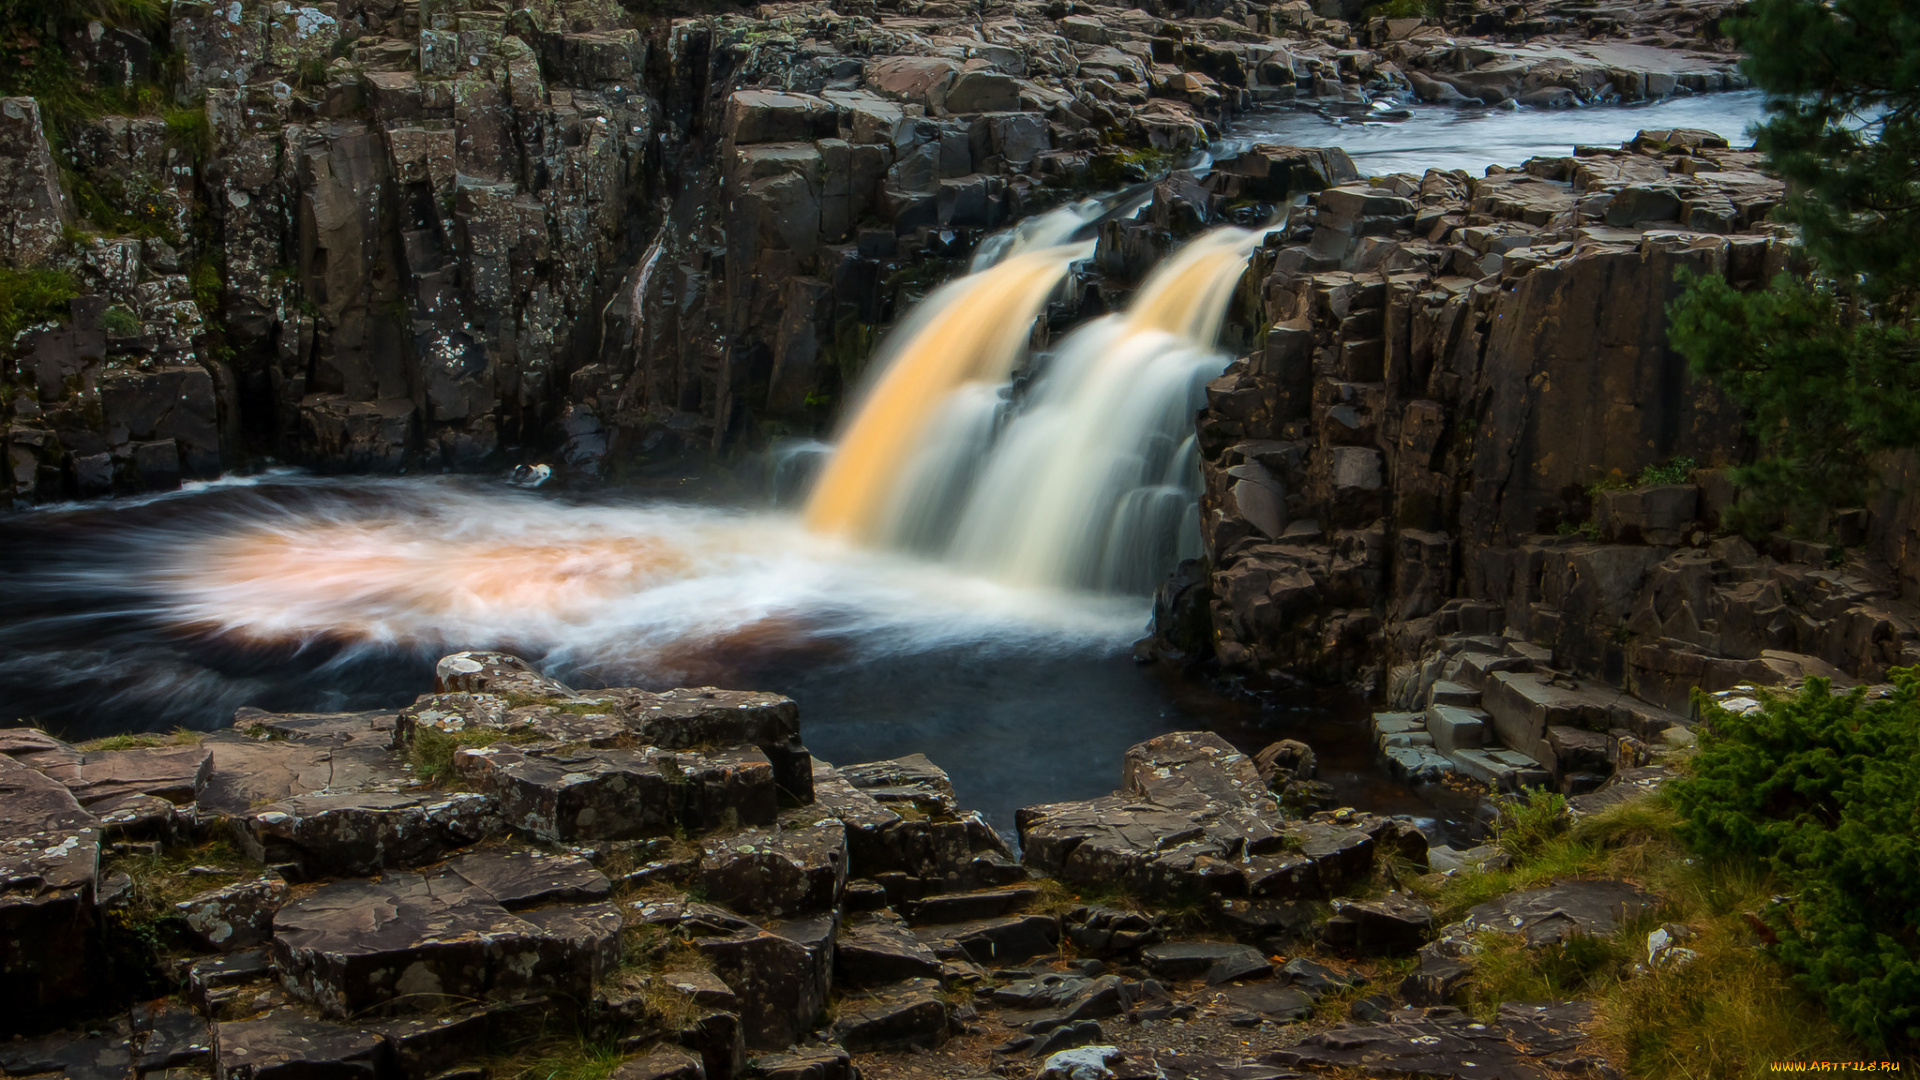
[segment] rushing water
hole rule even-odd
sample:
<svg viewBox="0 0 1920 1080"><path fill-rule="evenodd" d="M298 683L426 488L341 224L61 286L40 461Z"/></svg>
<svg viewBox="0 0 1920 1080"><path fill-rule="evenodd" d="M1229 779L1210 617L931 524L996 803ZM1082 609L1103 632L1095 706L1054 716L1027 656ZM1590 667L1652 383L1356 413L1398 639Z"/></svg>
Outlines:
<svg viewBox="0 0 1920 1080"><path fill-rule="evenodd" d="M164 497L47 509L0 518L0 722L34 717L77 739L119 731L222 727L242 704L286 711L398 707L430 687L435 657L468 646L512 649L579 685L718 685L788 692L802 704L803 735L817 755L845 763L923 751L952 772L962 796L1007 828L1018 805L1104 793L1115 785L1124 747L1170 729L1220 727L1249 746L1281 735L1281 718L1162 677L1125 659L1143 619L1137 600L1012 587L914 559L853 549L804 530L791 514L718 508L645 493L582 500L470 478L324 480L288 473L225 481ZM1378 782L1362 761L1333 770L1351 798ZM1326 712L1301 697L1295 704L1317 717Z"/></svg>
<svg viewBox="0 0 1920 1080"><path fill-rule="evenodd" d="M231 478L168 495L0 514L0 720L35 719L78 739L112 732L221 727L241 705L288 711L398 707L429 686L434 658L457 648L507 648L580 685L715 685L783 691L800 701L806 741L822 757L847 763L923 751L952 773L962 798L1007 828L1018 805L1094 795L1114 786L1125 746L1170 729L1215 728L1249 749L1284 735L1304 735L1320 749L1323 774L1345 801L1387 811L1418 807L1372 768L1360 713L1293 694L1251 702L1217 695L1131 664L1126 647L1144 630L1145 590L1192 538L1195 482L1190 420L1200 386L1226 359L1213 348L1227 297L1258 234L1224 229L1188 245L1141 287L1131 308L1071 332L1048 356L1027 355L1031 325L1074 261L1087 255L1086 226L1134 204L1123 198L1063 208L983 244L970 274L934 293L884 344L865 403L836 443L788 448L774 468L776 492L792 503L821 471L807 514L748 508L752 500L673 484L588 498L519 490L482 478L321 479L290 473ZM1422 109L1397 125L1338 124L1302 111L1265 115L1236 136L1347 147L1366 171L1484 166L1671 125L1735 132L1759 112L1756 95L1720 95L1640 108L1544 113ZM1013 394L1006 377L1024 363L1036 372L1024 393Z"/></svg>
<svg viewBox="0 0 1920 1080"><path fill-rule="evenodd" d="M1192 420L1204 385L1229 359L1215 348L1227 302L1261 233L1228 227L1188 243L1146 278L1129 308L1072 331L1051 357L1038 358L1034 387L1016 403L1007 379L1024 357L1031 325L1069 263L1091 254L1090 244L1045 246L1011 253L938 290L883 346L876 376L829 455L806 508L806 522L815 529L888 549L919 552L1010 585L1144 595L1182 555L1198 554L1193 522L1199 485Z"/></svg>
<svg viewBox="0 0 1920 1080"><path fill-rule="evenodd" d="M1234 124L1228 134L1232 139L1309 146L1339 146L1347 151L1363 174L1420 173L1428 169L1463 169L1478 176L1490 165L1515 166L1534 156L1567 155L1575 145L1618 145L1644 129L1701 128L1725 136L1736 146L1746 144L1745 132L1763 117L1763 96L1758 90L1674 97L1658 103L1546 110L1413 105L1399 111L1410 114L1403 120L1340 119L1307 109L1284 108L1261 111Z"/></svg>

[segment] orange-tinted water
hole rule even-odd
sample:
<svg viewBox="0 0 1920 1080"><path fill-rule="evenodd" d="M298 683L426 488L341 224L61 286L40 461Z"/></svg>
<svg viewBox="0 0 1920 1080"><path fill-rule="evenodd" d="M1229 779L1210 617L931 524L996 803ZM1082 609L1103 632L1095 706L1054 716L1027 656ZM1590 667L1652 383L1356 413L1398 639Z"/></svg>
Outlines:
<svg viewBox="0 0 1920 1080"><path fill-rule="evenodd" d="M805 515L807 525L821 533L872 542L887 503L895 494L902 467L950 395L963 384L975 381L998 383L1008 377L1034 322L1073 259L1090 253L1084 245L1040 249L1013 255L991 269L954 281L926 298L917 317L896 330L876 362L881 372L838 439L838 446L814 488Z"/></svg>

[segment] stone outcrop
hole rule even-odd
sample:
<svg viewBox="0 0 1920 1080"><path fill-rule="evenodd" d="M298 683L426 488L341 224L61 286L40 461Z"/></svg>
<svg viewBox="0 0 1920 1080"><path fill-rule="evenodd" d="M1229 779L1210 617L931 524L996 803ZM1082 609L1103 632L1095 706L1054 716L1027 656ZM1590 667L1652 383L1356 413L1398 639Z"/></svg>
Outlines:
<svg viewBox="0 0 1920 1080"><path fill-rule="evenodd" d="M943 1055L1046 1075L1084 1057L1141 1077L1282 1077L1287 1067L1391 1068L1434 1076L1434 1045L1472 1050L1520 1076L1576 1068L1589 1052L1585 1006L1504 1006L1498 1024L1464 1024L1452 1009L1481 934L1516 934L1544 949L1581 933L1608 933L1657 901L1622 882L1576 881L1499 898L1436 931L1431 910L1390 883L1429 864L1428 839L1411 822L1350 809L1292 814L1272 792L1312 776L1313 751L1289 741L1251 758L1209 733L1172 733L1129 749L1113 797L1021 811L1022 862L925 756L836 767L809 757L805 794L782 787L772 820L752 821L759 788L705 788L690 764L670 784L729 804L718 814L621 818L617 835L598 835L603 820L520 818L507 790L446 791L461 753L509 746L524 760L579 764L581 752L719 758L772 745L803 755L797 709L779 696L703 689L574 691L505 654L464 651L439 662L434 690L400 713L274 714L241 709L234 728L189 744L85 752L30 728L0 732L0 772L10 1006L0 1068L5 1076L353 1076L381 1080L461 1074L511 1054L576 1054L582 1037L621 1055L612 1075L637 1078L887 1076L894 1055ZM1325 1001L1365 986L1368 958L1412 954L1414 973L1329 1026ZM173 808L171 832L134 840L92 810L137 798ZM485 828L473 836L405 826L407 809L467 799ZM1214 1033L1205 1053L1160 1049L1155 1034L1172 1022ZM161 975L181 986L179 998L148 1001L142 988ZM599 773L572 772L551 783L591 789ZM330 754L340 767L323 781L314 762ZM67 1018L88 1020L87 1032L50 1030ZM1435 846L1436 867L1458 855Z"/></svg>
<svg viewBox="0 0 1920 1080"><path fill-rule="evenodd" d="M1737 415L1710 386L1691 380L1665 339L1664 304L1676 293L1675 271L1723 272L1736 282L1757 282L1793 261L1793 249L1760 220L1780 198L1779 186L1756 172L1757 157L1702 132L1649 132L1619 150L1590 149L1479 178L1436 172L1334 188L1317 195L1314 213L1261 255L1246 284L1266 331L1264 346L1211 384L1202 429L1208 476L1202 526L1211 570L1211 648L1229 671L1287 670L1378 680L1383 660L1405 658L1435 633L1512 628L1552 648L1569 667L1604 669L1606 635L1627 622L1661 543L1693 542L1720 506L1688 484L1614 493L1648 468L1683 459L1710 471L1744 454ZM1598 516L1601 536L1634 547L1566 547L1584 566L1559 573L1536 559L1580 539L1555 537ZM1551 614L1519 609L1551 590Z"/></svg>

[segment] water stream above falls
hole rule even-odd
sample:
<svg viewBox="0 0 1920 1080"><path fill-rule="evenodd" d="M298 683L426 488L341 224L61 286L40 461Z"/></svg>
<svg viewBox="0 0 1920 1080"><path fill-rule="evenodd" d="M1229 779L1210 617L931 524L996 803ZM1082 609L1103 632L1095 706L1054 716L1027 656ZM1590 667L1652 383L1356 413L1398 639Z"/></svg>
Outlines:
<svg viewBox="0 0 1920 1080"><path fill-rule="evenodd" d="M1362 174L1421 173L1428 169L1463 169L1476 176L1492 165L1514 167L1535 156L1568 155L1576 145L1616 146L1644 130L1689 128L1709 130L1728 138L1735 147L1747 144L1746 130L1763 118L1763 96L1759 90L1674 97L1657 103L1545 110L1413 105L1397 111L1405 118L1383 119L1380 113L1346 117L1305 108L1277 108L1258 111L1232 124L1227 133L1230 142L1261 142L1308 146L1339 146L1347 151Z"/></svg>

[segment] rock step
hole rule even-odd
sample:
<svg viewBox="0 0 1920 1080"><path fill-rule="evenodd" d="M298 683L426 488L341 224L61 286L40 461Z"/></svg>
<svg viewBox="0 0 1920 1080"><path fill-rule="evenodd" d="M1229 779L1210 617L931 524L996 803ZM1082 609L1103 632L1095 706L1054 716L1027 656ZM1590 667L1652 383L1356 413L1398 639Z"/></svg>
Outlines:
<svg viewBox="0 0 1920 1080"><path fill-rule="evenodd" d="M1040 893L1037 887L1025 885L932 895L907 904L904 913L912 925L925 926L976 921L1012 914L1025 908L1035 901Z"/></svg>

